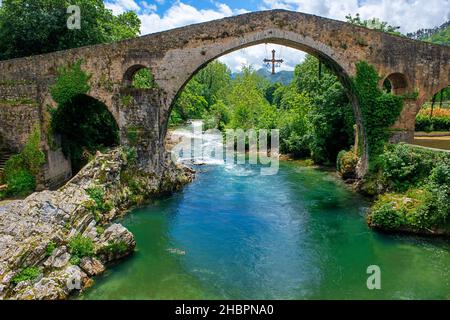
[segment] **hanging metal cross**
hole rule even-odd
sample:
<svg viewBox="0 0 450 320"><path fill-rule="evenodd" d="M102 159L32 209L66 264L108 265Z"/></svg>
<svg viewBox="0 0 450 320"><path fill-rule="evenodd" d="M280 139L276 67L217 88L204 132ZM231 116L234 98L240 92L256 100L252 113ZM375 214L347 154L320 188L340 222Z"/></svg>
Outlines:
<svg viewBox="0 0 450 320"><path fill-rule="evenodd" d="M285 62L284 61L283 59L275 59L275 55L276 51L274 50L272 50L272 59L264 59L263 61L268 64L269 63L273 64L272 65L272 74L275 74L275 70L276 64L281 63Z"/></svg>

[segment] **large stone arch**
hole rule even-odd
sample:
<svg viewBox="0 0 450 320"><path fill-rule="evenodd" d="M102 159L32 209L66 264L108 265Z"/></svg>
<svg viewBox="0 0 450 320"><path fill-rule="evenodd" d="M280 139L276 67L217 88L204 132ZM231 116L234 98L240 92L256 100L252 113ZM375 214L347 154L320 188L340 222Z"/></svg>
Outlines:
<svg viewBox="0 0 450 320"><path fill-rule="evenodd" d="M53 80L58 67L82 60L82 68L92 76L90 95L106 104L119 125L124 143L127 144L126 133L131 126L140 127L147 136L143 136L138 145L143 166L157 173L163 172L161 167L166 156L163 144L170 107L176 95L193 74L206 63L218 56L249 45L266 42L274 42L290 46L316 55L336 69L344 82L355 74L357 61L366 61L375 67L381 77L388 77L394 73L403 74L408 81L407 100L395 127L393 141L410 141L414 131L415 116L423 102L439 90L450 83L450 47L412 40L343 22L302 13L283 10L270 10L245 14L188 26L113 43L90 46L0 62L0 88L14 89L13 96L30 98L37 105L37 121L45 119L46 101L45 96ZM124 76L129 67L142 64L151 70L158 88L149 90L131 91L124 87ZM123 95L133 96L133 103L129 106L123 105ZM353 104L357 105L357 100L351 97ZM358 119L358 108L354 108ZM53 176L50 169L48 177Z"/></svg>
<svg viewBox="0 0 450 320"><path fill-rule="evenodd" d="M346 61L345 56L335 54L332 48L325 44L310 37L293 32L280 30L280 29L268 28L270 29L255 33L245 34L238 39L234 39L225 43L212 43L207 46L201 46L180 51L176 50L167 53L159 65L164 67L170 64L171 61L184 61L183 66L178 65L177 76L166 80L159 79L158 83L167 90L164 109L160 116L161 122L160 121L162 144L164 142L171 111L174 103L178 95L193 76L210 62L226 54L248 47L264 43L271 43L285 46L305 52L314 56L333 70L345 88L350 101L353 107L357 127L358 139L361 143L361 160L359 166L360 175L364 175L368 167L368 159L367 140L357 97L351 92L350 77L349 72L353 73L355 66L350 64ZM158 73L158 66L155 72Z"/></svg>

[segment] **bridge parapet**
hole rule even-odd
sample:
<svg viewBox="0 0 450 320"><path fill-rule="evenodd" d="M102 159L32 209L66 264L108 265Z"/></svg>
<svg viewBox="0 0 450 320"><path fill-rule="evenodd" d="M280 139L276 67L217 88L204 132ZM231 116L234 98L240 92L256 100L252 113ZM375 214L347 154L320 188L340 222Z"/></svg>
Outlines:
<svg viewBox="0 0 450 320"><path fill-rule="evenodd" d="M43 143L48 151L46 132L47 106L54 105L49 92L49 87L55 80L58 67L63 66L82 60L82 68L92 76L90 95L105 103L115 118L121 131L121 139L124 144L130 144L128 132L131 126L142 128L141 132L146 135L137 144L140 156L149 158L148 166L158 167L163 153L164 140L172 105L177 95L193 75L210 61L229 52L260 43L271 42L302 50L314 55L335 70L345 86L349 87L349 78L355 74L356 63L362 60L374 65L381 77L390 79L396 94L418 95L416 99L407 101L404 109L395 126L397 140L409 141L414 128L414 119L421 105L435 93L450 84L450 48L396 36L342 22L307 14L282 10L271 10L246 14L188 26L119 42L92 46L0 62L0 98L26 96L37 104L36 109L23 111L42 125ZM129 91L130 76L136 69L143 67L150 68L159 89L151 91ZM361 141L366 140L357 100L352 99ZM135 100L128 108L122 104L130 95ZM14 129L21 125L13 124ZM363 158L367 161L367 153Z"/></svg>

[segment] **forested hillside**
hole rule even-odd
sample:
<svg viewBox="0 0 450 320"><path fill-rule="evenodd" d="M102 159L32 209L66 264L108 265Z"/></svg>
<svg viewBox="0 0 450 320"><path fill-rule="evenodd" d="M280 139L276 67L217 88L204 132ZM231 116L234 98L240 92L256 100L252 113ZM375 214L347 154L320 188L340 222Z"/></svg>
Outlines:
<svg viewBox="0 0 450 320"><path fill-rule="evenodd" d="M413 33L409 33L406 35L410 38L418 40L426 41L438 44L446 45L450 45L450 21L447 22L438 27L430 29L421 29Z"/></svg>

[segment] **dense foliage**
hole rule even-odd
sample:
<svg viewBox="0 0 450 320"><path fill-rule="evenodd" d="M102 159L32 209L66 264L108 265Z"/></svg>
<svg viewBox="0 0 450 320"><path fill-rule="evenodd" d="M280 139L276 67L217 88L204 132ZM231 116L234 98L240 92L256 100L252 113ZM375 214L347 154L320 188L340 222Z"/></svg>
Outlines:
<svg viewBox="0 0 450 320"><path fill-rule="evenodd" d="M72 256L70 262L75 265L79 264L80 260L84 257L92 257L95 253L94 249L94 244L91 238L82 236L81 234L76 234L70 241L68 245L70 252Z"/></svg>
<svg viewBox="0 0 450 320"><path fill-rule="evenodd" d="M36 176L41 172L41 167L45 162L45 155L41 150L40 144L41 142L41 136L38 128L33 131L26 144L20 153L11 157L6 163L1 182L7 184L6 194L2 194L1 196L26 196L35 190L36 186Z"/></svg>
<svg viewBox="0 0 450 320"><path fill-rule="evenodd" d="M446 45L450 45L450 21L445 22L445 23L438 27L430 29L421 29L413 33L408 33L407 36L413 39L426 41L439 44Z"/></svg>
<svg viewBox="0 0 450 320"><path fill-rule="evenodd" d="M419 114L416 118L415 130L418 131L424 131L428 132L435 131L450 131L450 116L432 116L421 115Z"/></svg>
<svg viewBox="0 0 450 320"><path fill-rule="evenodd" d="M21 282L24 281L28 281L36 279L41 273L40 269L37 267L27 267L22 270L14 276L11 278L10 282L16 285Z"/></svg>
<svg viewBox="0 0 450 320"><path fill-rule="evenodd" d="M371 29L373 29L388 33L397 35L401 35L401 34L398 30L401 28L398 26L394 26L390 25L386 22L382 21L378 18L374 18L366 20L362 20L358 12L354 18L351 14L346 16L347 22L357 25L365 27Z"/></svg>
<svg viewBox="0 0 450 320"><path fill-rule="evenodd" d="M175 102L171 117L171 124L177 124L192 118L203 119L206 127L224 129L228 128L255 129L280 129L280 151L305 158L311 156L318 163L334 163L339 150L348 147L353 139L353 114L343 87L331 71L324 66L319 76L319 61L312 56L308 56L305 61L296 68L293 82L288 85L277 83L271 83L250 67L246 67L232 79L231 73L224 64L216 61L209 64L190 80Z"/></svg>
<svg viewBox="0 0 450 320"><path fill-rule="evenodd" d="M50 52L88 45L110 42L135 37L139 34L141 22L135 12L126 12L114 17L111 10L106 9L103 0L2 0L0 7L0 60L8 59ZM71 30L67 28L67 20L70 15L66 12L69 5L78 5L81 10L81 28Z"/></svg>
<svg viewBox="0 0 450 320"><path fill-rule="evenodd" d="M373 160L376 160L376 156L382 152L384 145L387 141L390 134L389 129L396 121L403 107L403 98L386 92L378 87L379 77L374 67L363 61L357 64L357 71L356 75L352 80L353 92L357 96L362 115L363 124L366 132L369 154Z"/></svg>
<svg viewBox="0 0 450 320"><path fill-rule="evenodd" d="M450 201L450 156L443 152L437 152L401 144L396 145L387 145L385 151L380 157L379 169L376 180L382 186L380 190L385 193L378 197L371 210L368 221L375 226L387 229L402 229L412 231L416 230L449 229Z"/></svg>
<svg viewBox="0 0 450 320"><path fill-rule="evenodd" d="M190 80L179 94L172 111L170 121L172 125L180 124L190 119L197 119L206 118L207 112L217 113L218 112L227 92L230 88L231 78L231 71L223 64L217 61L213 61L200 71Z"/></svg>
<svg viewBox="0 0 450 320"><path fill-rule="evenodd" d="M134 74L132 83L132 87L138 89L149 89L154 87L155 85L154 79L149 69L145 68L143 68L139 70Z"/></svg>
<svg viewBox="0 0 450 320"><path fill-rule="evenodd" d="M319 76L319 63L317 59L308 55L304 62L296 67L294 81L297 91L305 94L311 99L312 104L306 118L309 125L309 150L314 161L318 163L335 162L338 152L352 144L354 139L354 125L355 123L352 106L349 102L344 88L337 78L326 66L322 66L321 74Z"/></svg>
<svg viewBox="0 0 450 320"><path fill-rule="evenodd" d="M419 112L416 118L416 131L450 131L450 110L449 106L450 94L450 87L445 88L435 95L431 102L425 104Z"/></svg>
<svg viewBox="0 0 450 320"><path fill-rule="evenodd" d="M93 98L86 95L90 88L88 82L90 76L81 70L81 61L71 66L58 69L58 75L56 83L51 88L51 93L53 98L59 106L55 109L51 109L51 124L52 132L61 136L61 143L64 154L71 159L73 171L77 172L88 161L88 156L98 150L118 144L118 128L115 120L104 104Z"/></svg>

